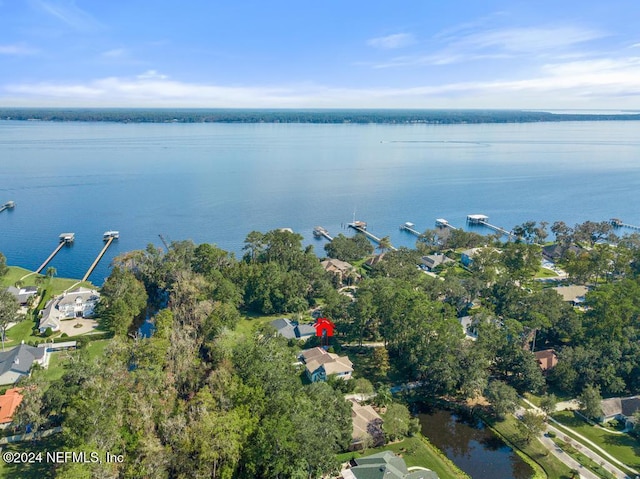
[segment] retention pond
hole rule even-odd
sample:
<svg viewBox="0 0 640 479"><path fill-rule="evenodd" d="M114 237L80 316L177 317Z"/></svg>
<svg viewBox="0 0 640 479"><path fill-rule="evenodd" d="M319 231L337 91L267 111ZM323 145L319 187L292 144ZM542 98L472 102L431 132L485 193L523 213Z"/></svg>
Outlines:
<svg viewBox="0 0 640 479"><path fill-rule="evenodd" d="M424 408L419 415L423 435L427 438L461 469L475 479L530 479L535 472L518 455L478 419L470 415L438 409L430 409Z"/></svg>

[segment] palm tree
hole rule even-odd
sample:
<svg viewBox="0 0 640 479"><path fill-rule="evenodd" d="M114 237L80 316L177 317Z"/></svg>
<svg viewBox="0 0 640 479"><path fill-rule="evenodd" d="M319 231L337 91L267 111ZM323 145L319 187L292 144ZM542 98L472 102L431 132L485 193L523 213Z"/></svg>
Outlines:
<svg viewBox="0 0 640 479"><path fill-rule="evenodd" d="M383 252L390 250L392 246L389 236L384 236L386 237L381 238L378 244L377 249Z"/></svg>
<svg viewBox="0 0 640 479"><path fill-rule="evenodd" d="M51 266L47 268L45 275L48 280L51 280L57 273L57 269L54 267Z"/></svg>

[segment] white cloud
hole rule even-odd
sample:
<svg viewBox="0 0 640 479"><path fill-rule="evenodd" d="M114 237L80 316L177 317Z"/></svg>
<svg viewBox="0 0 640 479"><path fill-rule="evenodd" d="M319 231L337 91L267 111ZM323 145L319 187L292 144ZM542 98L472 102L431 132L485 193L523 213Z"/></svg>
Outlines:
<svg viewBox="0 0 640 479"><path fill-rule="evenodd" d="M551 50L562 49L603 37L605 34L599 31L573 26L556 26L552 27L532 27L516 28L494 29L482 31L470 34L457 39L452 42L452 47L479 50L491 48L510 52L527 53L545 52Z"/></svg>
<svg viewBox="0 0 640 479"><path fill-rule="evenodd" d="M110 50L109 50L102 53L103 58L104 57L111 58L119 58L124 56L127 54L127 50L123 48L118 48Z"/></svg>
<svg viewBox="0 0 640 479"><path fill-rule="evenodd" d="M37 50L34 49L23 44L8 44L6 45L0 45L0 55L14 55L18 56L23 55L31 55L37 53Z"/></svg>
<svg viewBox="0 0 640 479"><path fill-rule="evenodd" d="M537 76L529 78L425 84L407 88L351 88L312 84L296 84L279 86L241 85L234 86L184 82L172 79L152 69L134 77L107 77L83 83L45 83L8 85L1 89L0 103L10 106L76 106L179 107L300 108L308 107L345 108L379 107L384 108L628 108L640 108L640 88L637 80L640 76L640 58L633 57L622 59L600 59L547 64Z"/></svg>
<svg viewBox="0 0 640 479"><path fill-rule="evenodd" d="M368 40L367 43L370 46L381 49L386 50L396 49L411 45L415 43L415 39L413 35L408 33L398 33L382 37L373 38Z"/></svg>

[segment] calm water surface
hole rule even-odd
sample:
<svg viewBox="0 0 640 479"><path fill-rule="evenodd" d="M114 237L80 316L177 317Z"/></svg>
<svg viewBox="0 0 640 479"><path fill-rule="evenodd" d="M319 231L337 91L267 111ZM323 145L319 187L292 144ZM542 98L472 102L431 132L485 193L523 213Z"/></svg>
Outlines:
<svg viewBox="0 0 640 479"><path fill-rule="evenodd" d="M461 469L475 479L528 479L532 476L534 471L515 454L511 448L489 430L485 428L481 421L442 410L434 410L427 414L420 414L419 418L422 426L422 434L441 450Z"/></svg>
<svg viewBox="0 0 640 479"><path fill-rule="evenodd" d="M68 123L0 121L0 203L15 199L16 210L0 213L0 249L12 264L35 269L56 246L60 232L75 231L76 245L62 250L52 263L60 276L82 277L102 246L102 233L112 228L121 231L121 239L113 245L90 279L101 285L114 255L153 243L160 246L159 234L170 240L191 239L196 242L210 242L239 254L248 231L291 227L322 252L323 242L312 239L312 227L320 224L336 235L355 215L369 223L369 229L378 236L389 235L395 245L413 246L415 238L397 228L404 221L413 221L419 230L433 227L435 218L442 217L460 227L469 213L488 214L492 223L509 228L526 220L565 220L568 224L619 217L632 224L640 224L637 206L640 194L640 122L597 122L465 125L168 124Z"/></svg>

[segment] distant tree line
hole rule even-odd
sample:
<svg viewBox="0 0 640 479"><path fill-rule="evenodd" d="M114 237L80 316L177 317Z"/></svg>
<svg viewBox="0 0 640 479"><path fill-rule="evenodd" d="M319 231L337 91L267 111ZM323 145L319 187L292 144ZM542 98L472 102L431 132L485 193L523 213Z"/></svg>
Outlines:
<svg viewBox="0 0 640 479"><path fill-rule="evenodd" d="M358 110L336 109L303 109L299 110L279 109L252 110L246 109L142 109L106 108L102 109L80 108L2 108L0 112L0 119L9 120L76 121L96 121L134 123L158 123L169 122L192 123L213 122L240 123L347 123L366 124L370 123L393 124L406 124L509 123L576 121L640 120L640 114L613 115L609 114L555 114L547 112L522 111L518 110L414 110L376 109Z"/></svg>

